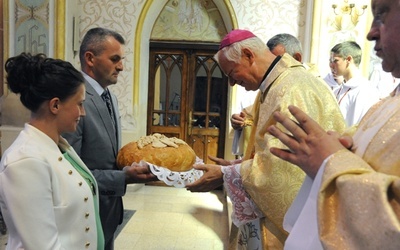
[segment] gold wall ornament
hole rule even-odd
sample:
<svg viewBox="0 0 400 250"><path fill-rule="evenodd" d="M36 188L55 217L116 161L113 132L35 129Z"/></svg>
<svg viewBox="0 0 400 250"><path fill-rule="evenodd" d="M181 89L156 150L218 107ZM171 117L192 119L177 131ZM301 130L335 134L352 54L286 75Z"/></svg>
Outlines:
<svg viewBox="0 0 400 250"><path fill-rule="evenodd" d="M12 19L9 20L13 22L13 30L10 32L14 32L14 41L12 54L19 54L22 52L29 52L33 54L39 53L43 53L49 56L53 56L52 49L54 39L50 39L54 32L50 28L50 22L55 21L51 18L50 13L55 11L49 6L54 2L49 0L30 2L20 0L16 0L13 6L14 10Z"/></svg>
<svg viewBox="0 0 400 250"><path fill-rule="evenodd" d="M169 0L165 5L163 9L160 13L155 22L151 34L151 40L170 40L203 41L220 43L219 42L227 32L221 14L216 6L212 1L198 0L183 0L179 1L173 0Z"/></svg>
<svg viewBox="0 0 400 250"><path fill-rule="evenodd" d="M351 3L350 4L348 0L344 0L341 4L337 4L337 3L332 4L332 8L335 15L335 22L336 30L353 30L358 23L359 22L359 18L364 14L368 6L368 5L364 4L360 3L362 4L357 5L353 2Z"/></svg>
<svg viewBox="0 0 400 250"><path fill-rule="evenodd" d="M346 14L360 16L364 14L366 9L368 6L364 4L359 7L355 7L357 6L353 3L348 3L348 0L344 0L339 10L337 4L332 4L332 8L335 15L341 15Z"/></svg>

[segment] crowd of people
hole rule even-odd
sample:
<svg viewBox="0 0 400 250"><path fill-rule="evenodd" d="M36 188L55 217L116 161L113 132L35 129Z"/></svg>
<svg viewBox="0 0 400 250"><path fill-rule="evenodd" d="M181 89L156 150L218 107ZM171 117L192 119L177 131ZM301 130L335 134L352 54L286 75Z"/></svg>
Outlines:
<svg viewBox="0 0 400 250"><path fill-rule="evenodd" d="M235 162L210 156L216 164L198 164L193 167L205 173L198 180L185 186L190 192L207 192L223 185L233 204L231 235L229 249L398 249L400 245L400 172L398 150L400 114L400 91L398 86L387 97L382 97L371 82L364 78L358 68L361 60L361 47L353 41L346 41L331 47L329 65L332 71L323 79L313 64L303 62L301 45L296 37L285 33L274 36L266 44L252 32L244 29L234 29L222 39L218 52L214 56L231 87L237 85L257 93L252 105L242 105L243 111L230 117L232 126L238 132L247 127L246 145ZM123 217L122 199L128 184L150 182L158 179L145 164L134 163L120 170L116 165L116 158L121 145L121 125L117 98L108 88L117 82L119 74L123 69L125 39L117 32L104 28L92 28L83 37L79 52L81 71L75 69L71 63L37 54L22 53L7 60L5 64L6 80L11 91L19 95L21 103L31 111L30 119L14 142L3 154L0 165L0 209L8 230L7 249L114 249L114 234ZM373 22L366 39L375 42L376 55L382 59L382 70L392 73L393 79L400 78L400 2L391 0L372 0Z"/></svg>

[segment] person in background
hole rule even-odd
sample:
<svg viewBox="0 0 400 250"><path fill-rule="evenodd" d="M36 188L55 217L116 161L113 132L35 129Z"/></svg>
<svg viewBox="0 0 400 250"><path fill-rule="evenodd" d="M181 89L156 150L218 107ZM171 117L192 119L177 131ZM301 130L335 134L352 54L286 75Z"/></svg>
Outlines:
<svg viewBox="0 0 400 250"><path fill-rule="evenodd" d="M360 46L354 41L346 41L336 45L331 49L330 64L332 71L332 73L338 76L343 76L344 80L340 87L334 91L334 95L335 95L347 125L349 127L359 123L361 119L369 109L369 108L380 100L378 91L374 88L367 78L363 77L359 67L361 60L362 51Z"/></svg>
<svg viewBox="0 0 400 250"><path fill-rule="evenodd" d="M290 34L286 33L281 33L274 36L268 40L266 44L270 51L275 55L281 55L281 56L285 53L287 53L293 57L293 58L299 62L302 62L302 47L300 41L294 36Z"/></svg>
<svg viewBox="0 0 400 250"><path fill-rule="evenodd" d="M326 75L323 79L326 82L333 92L333 93L337 92L337 91L341 86L341 85L344 81L344 80L343 76L339 76L332 72L333 71L331 68L331 72Z"/></svg>
<svg viewBox="0 0 400 250"><path fill-rule="evenodd" d="M84 80L80 72L69 63L61 60L48 58L43 54L33 55L26 53L7 59L5 66L7 84L12 92L19 94L22 104L31 111L30 119L11 146L7 149L2 157L0 165L0 205L3 216L8 229L8 240L6 249L104 249L104 239L98 211L98 187L94 177L73 149L61 135L61 133L75 131L79 120L86 115L83 106L85 98L85 91Z"/></svg>
<svg viewBox="0 0 400 250"><path fill-rule="evenodd" d="M296 118L277 112L273 117L279 122L267 130L287 146L283 149L271 148L271 153L298 166L306 172L307 176L299 193L285 217L286 229L290 231L289 237L285 244L286 250L331 249L400 249L400 158L398 153L400 149L400 91L398 85L391 95L381 101L370 109L360 122L356 131L351 136L340 136L332 131L328 132L302 110L294 106L289 107L290 113ZM390 72L396 78L400 78L400 1L384 0L372 0L373 22L366 39L375 42L374 50L381 59L383 71Z"/></svg>
<svg viewBox="0 0 400 250"><path fill-rule="evenodd" d="M254 103L254 123L247 150L242 162L237 165L222 159L216 161L218 165L206 164L194 165L195 169L204 171L204 175L198 180L186 186L187 190L194 192L206 192L212 190L224 183L227 192L233 203L234 212L232 216L235 227L232 227L231 238L231 244L250 249L281 249L288 233L282 227L284 213L292 202L305 176L304 172L296 169L291 164L271 155L269 151L269 147L283 145L267 133L266 128L276 122L272 117L273 112L279 110L287 114L287 104L296 104L305 109L327 129L333 129L344 130L345 124L336 101L329 88L313 75L305 70L302 64L289 55L277 56L271 53L262 41L251 32L246 30L236 29L227 34L222 41L218 52L214 57L227 77L231 87L237 84L249 90L259 91L258 101Z"/></svg>
<svg viewBox="0 0 400 250"><path fill-rule="evenodd" d="M153 181L158 179L150 171L147 166L142 167L137 165L127 166L121 171L116 167L116 158L121 145L121 129L120 118L116 96L109 91L108 87L117 83L119 73L123 70L124 48L125 41L119 33L100 27L88 30L81 43L79 55L86 88L86 100L84 104L86 116L81 119L75 132L64 135L92 172L98 182L100 199L100 215L105 237L105 250L114 249L114 234L123 217L123 208L122 197L125 193L127 184L133 183Z"/></svg>
<svg viewBox="0 0 400 250"><path fill-rule="evenodd" d="M234 130L233 131L232 154L238 159L242 159L243 155L246 150L253 122L252 108L255 101L258 93L255 91L248 91L243 88L237 88L236 91L237 91L236 95L240 100L238 106L235 110L235 113L231 117L231 125Z"/></svg>
<svg viewBox="0 0 400 250"><path fill-rule="evenodd" d="M301 42L294 36L290 34L286 33L281 33L274 36L268 40L267 45L270 50L274 55L278 55L282 56L284 53L288 53L290 55L299 62L303 64L307 71L313 74L314 76L319 77L321 76L318 68L315 64L303 62L303 52Z"/></svg>
<svg viewBox="0 0 400 250"><path fill-rule="evenodd" d="M377 61L379 62L373 61L372 66L373 70L371 74L370 75L370 81L374 87L375 87L379 94L380 98L381 99L385 98L390 95L400 82L400 79L398 78L393 77L391 73L383 71L381 61Z"/></svg>

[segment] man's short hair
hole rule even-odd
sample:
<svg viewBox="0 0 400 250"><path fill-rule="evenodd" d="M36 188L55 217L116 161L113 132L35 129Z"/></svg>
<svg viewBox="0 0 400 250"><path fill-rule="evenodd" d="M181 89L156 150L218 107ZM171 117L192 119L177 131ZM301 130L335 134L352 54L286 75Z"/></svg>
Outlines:
<svg viewBox="0 0 400 250"><path fill-rule="evenodd" d="M270 50L271 51L279 44L283 45L287 53L293 57L296 53L298 53L302 54L302 47L300 41L294 36L290 34L286 33L282 33L274 36L270 39L268 40L267 45Z"/></svg>
<svg viewBox="0 0 400 250"><path fill-rule="evenodd" d="M79 55L80 59L81 65L85 65L85 61L84 56L87 51L91 51L94 55L98 55L102 53L105 48L106 47L102 44L108 37L112 37L116 39L119 43L124 45L125 41L123 37L117 32L105 28L97 27L89 30L85 35L81 43Z"/></svg>
<svg viewBox="0 0 400 250"><path fill-rule="evenodd" d="M342 58L345 58L349 56L352 56L355 66L359 66L361 61L362 53L361 47L355 42L353 41L346 41L335 45L331 50L331 52L338 56Z"/></svg>

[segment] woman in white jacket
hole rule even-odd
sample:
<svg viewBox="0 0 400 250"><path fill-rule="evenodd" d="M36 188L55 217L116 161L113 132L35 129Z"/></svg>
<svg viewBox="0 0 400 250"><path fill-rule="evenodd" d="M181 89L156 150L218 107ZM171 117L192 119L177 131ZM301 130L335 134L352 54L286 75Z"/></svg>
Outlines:
<svg viewBox="0 0 400 250"><path fill-rule="evenodd" d="M35 56L24 53L8 59L5 65L8 86L13 93L20 94L21 103L31 111L31 117L24 129L2 157L0 167L0 207L9 232L9 236L6 249L39 249L43 250L66 249L103 249L104 240L98 212L98 190L96 181L89 170L77 155L71 146L60 135L65 132L74 132L81 117L85 115L83 104L85 97L85 89L83 76L70 63L56 59L47 58L42 53Z"/></svg>

